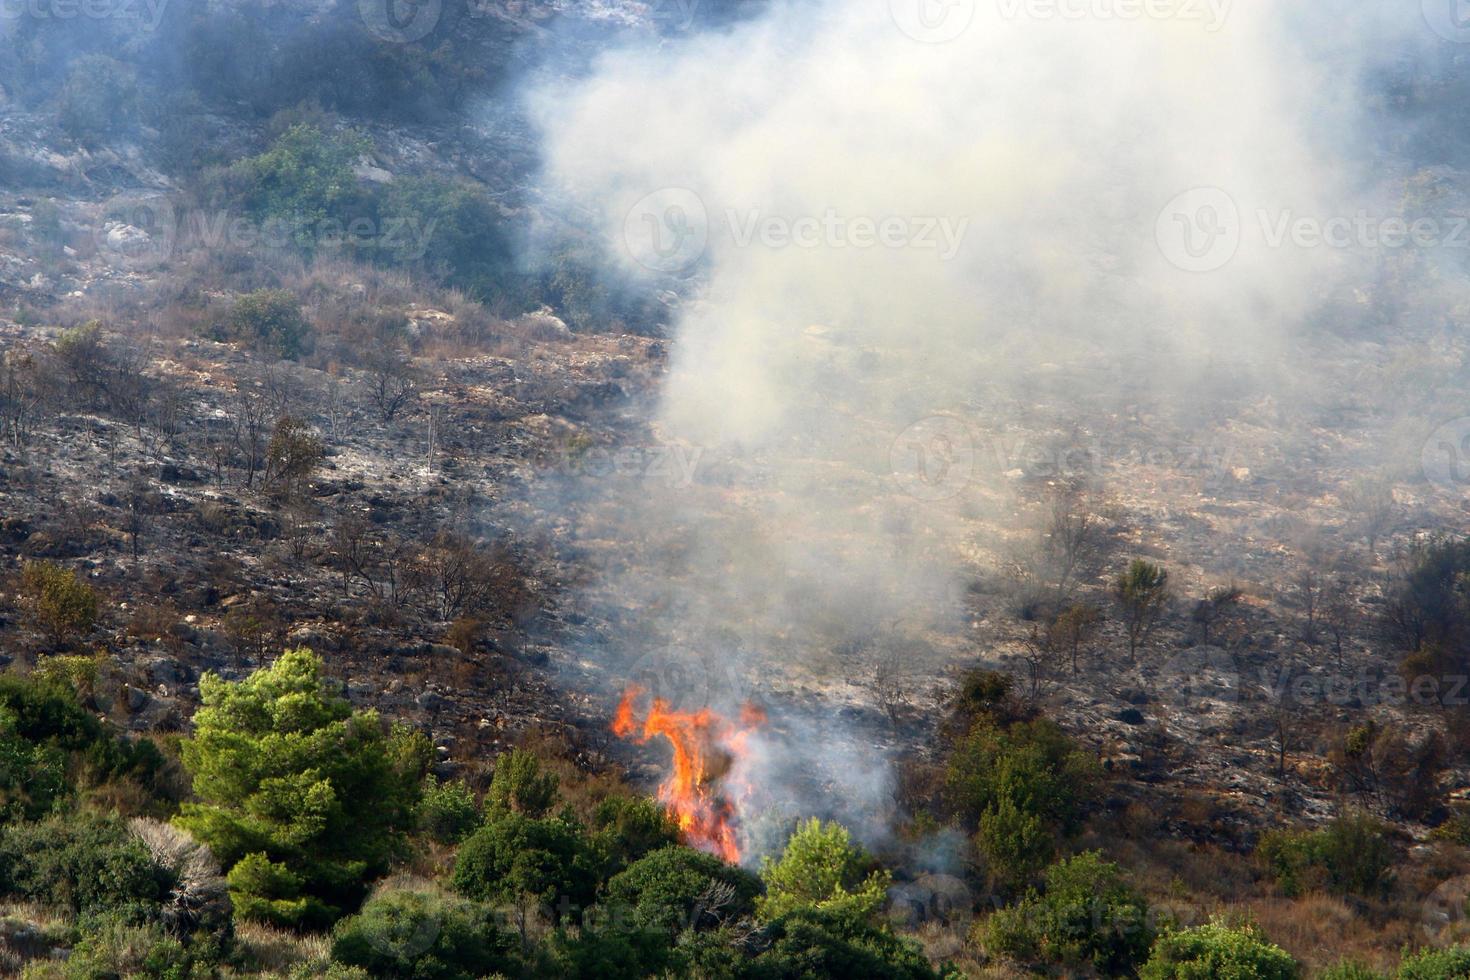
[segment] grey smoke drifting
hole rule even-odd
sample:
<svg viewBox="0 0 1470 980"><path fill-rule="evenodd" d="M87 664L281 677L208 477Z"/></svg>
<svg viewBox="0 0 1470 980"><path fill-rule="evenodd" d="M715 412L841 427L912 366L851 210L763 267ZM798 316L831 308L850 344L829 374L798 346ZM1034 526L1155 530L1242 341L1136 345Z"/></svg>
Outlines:
<svg viewBox="0 0 1470 980"><path fill-rule="evenodd" d="M1439 43L1415 11L1331 20L1317 3L1116 4L997 2L933 5L830 0L780 5L736 28L608 52L585 78L543 86L529 100L544 137L546 191L600 215L607 245L629 272L683 292L657 425L663 438L704 448L717 461L694 489L640 491L624 502L630 547L651 549L645 560L609 572L606 588L633 596L675 649L739 664L750 684L790 693L856 674L875 650L896 645L952 657L965 653L961 584L977 572L971 517L1005 513L1006 495L983 479L961 480L948 493L934 462L974 468L986 450L944 432L946 414L997 434L1024 422L1026 399L1074 404L1079 418L1150 399L1201 414L1216 390L1240 384L1290 400L1323 384L1297 352L1326 305L1353 310L1352 289L1382 256L1357 227L1315 243L1309 231L1367 212L1371 231L1396 211L1361 150L1358 78L1408 45ZM843 792L880 806L882 759L834 761L829 754L854 742L829 718L780 749L795 769L829 763Z"/></svg>

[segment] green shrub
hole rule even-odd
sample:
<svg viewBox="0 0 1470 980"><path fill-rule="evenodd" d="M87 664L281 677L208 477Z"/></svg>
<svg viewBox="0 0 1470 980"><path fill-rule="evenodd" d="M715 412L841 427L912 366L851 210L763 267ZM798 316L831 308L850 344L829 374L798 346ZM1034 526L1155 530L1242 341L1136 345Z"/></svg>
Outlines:
<svg viewBox="0 0 1470 980"><path fill-rule="evenodd" d="M558 801L558 778L554 773L544 772L540 761L535 755L525 750L516 749L497 758L490 787L485 798L485 809L490 815L512 812L532 817L544 817Z"/></svg>
<svg viewBox="0 0 1470 980"><path fill-rule="evenodd" d="M1075 832L1098 775L1098 765L1052 722L1043 718L1002 727L983 714L967 735L956 743L946 767L947 798L961 819L978 827L977 846L990 863L993 877L1010 884L1021 884L1041 869L1055 852L1055 837Z"/></svg>
<svg viewBox="0 0 1470 980"><path fill-rule="evenodd" d="M75 138L89 142L100 136L112 134L132 125L138 116L139 98L136 71L130 66L102 54L87 54L70 61L70 70L60 93L57 108L57 118L64 129Z"/></svg>
<svg viewBox="0 0 1470 980"><path fill-rule="evenodd" d="M153 794L163 792L159 785L165 759L150 740L126 741L114 735L103 723L80 705L70 685L55 677L0 675L0 817L38 819L72 794L74 788L86 789L109 782L131 781Z"/></svg>
<svg viewBox="0 0 1470 980"><path fill-rule="evenodd" d="M1276 831L1263 835L1256 852L1272 873L1284 895L1295 896L1314 887L1325 886L1336 892L1369 896L1384 894L1392 883L1394 852L1382 823L1365 814L1353 813L1336 818L1324 829L1301 832Z"/></svg>
<svg viewBox="0 0 1470 980"><path fill-rule="evenodd" d="M441 782L431 774L425 781L417 810L419 827L436 841L447 844L459 842L473 830L479 821L480 815L473 791L462 781Z"/></svg>
<svg viewBox="0 0 1470 980"><path fill-rule="evenodd" d="M595 857L580 826L557 817L534 818L512 811L487 816L486 822L461 845L451 878L454 890L472 899L496 903L513 903L538 908L558 918L591 905L597 883Z"/></svg>
<svg viewBox="0 0 1470 980"><path fill-rule="evenodd" d="M231 892L239 917L292 926L325 925L360 902L369 881L385 872L413 825L419 790L430 748L425 737L396 728L388 734L375 713L354 710L325 683L320 659L308 649L296 649L235 684L207 674L200 683L202 705L194 717L194 735L183 742L183 758L200 802L184 804L176 822L210 847L229 872Z"/></svg>
<svg viewBox="0 0 1470 980"><path fill-rule="evenodd" d="M334 929L332 959L342 964L365 969L370 976L395 980L468 980L489 975L515 972L511 954L515 940L496 928L489 911L462 900L425 892L393 891L373 897L364 904L360 914L341 920Z"/></svg>
<svg viewBox="0 0 1470 980"><path fill-rule="evenodd" d="M1146 958L1154 938L1146 901L1126 883L1117 865L1104 861L1098 852L1086 852L1053 864L1046 872L1044 894L1032 889L1018 905L997 911L985 922L984 946L1023 962L1041 961L1071 966L1089 966L1105 976L1131 975Z"/></svg>
<svg viewBox="0 0 1470 980"><path fill-rule="evenodd" d="M205 942L187 943L169 934L157 924L135 924L111 917L92 924L84 933L62 968L61 975L66 980L107 980L118 977L140 980L201 980L219 975L221 950L218 945Z"/></svg>
<svg viewBox="0 0 1470 980"><path fill-rule="evenodd" d="M0 895L32 902L66 913L90 918L120 912L130 921L149 920L173 883L171 876L153 860L146 846L130 833L124 823L116 819L82 815L69 817L57 816L35 823L13 823L0 827Z"/></svg>
<svg viewBox="0 0 1470 980"><path fill-rule="evenodd" d="M233 165L230 176L242 194L244 206L261 223L282 222L295 232L295 243L306 249L312 248L317 231L328 218L345 222L344 210L358 195L355 162L372 148L369 140L359 132L327 133L313 124L298 123L279 136L266 152Z"/></svg>
<svg viewBox="0 0 1470 980"><path fill-rule="evenodd" d="M1457 980L1461 978L1470 978L1470 947L1455 947L1447 949L1422 950L1414 954L1406 954L1401 961L1397 975L1398 980Z"/></svg>
<svg viewBox="0 0 1470 980"><path fill-rule="evenodd" d="M872 917L884 903L891 876L850 839L848 831L838 823L824 823L815 818L799 825L789 839L779 859L764 858L760 874L767 891L757 902L761 918L770 920L798 908L811 907L846 915L858 920Z"/></svg>
<svg viewBox="0 0 1470 980"><path fill-rule="evenodd" d="M271 352L287 359L295 359L309 350L311 326L303 315L300 304L294 295L285 290L263 289L240 296L223 319L213 330L213 340L244 342L255 348Z"/></svg>
<svg viewBox="0 0 1470 980"><path fill-rule="evenodd" d="M609 876L653 851L679 843L678 825L659 804L645 797L612 796L599 802L593 814L594 843L601 854L606 872Z"/></svg>
<svg viewBox="0 0 1470 980"><path fill-rule="evenodd" d="M865 980L933 980L938 977L916 942L898 937L886 929L853 920L849 917L808 907L791 912L772 923L768 928L766 938L770 945L749 963L741 975L754 978L794 978L861 977Z"/></svg>
<svg viewBox="0 0 1470 980"><path fill-rule="evenodd" d="M93 628L98 616L98 599L94 590L73 571L47 561L36 561L25 564L21 577L21 592L26 609L33 624L47 634L53 644L59 646L72 637L85 634Z"/></svg>
<svg viewBox="0 0 1470 980"><path fill-rule="evenodd" d="M760 889L760 881L744 870L727 864L715 856L676 844L654 852L638 860L609 880L606 891L605 905L635 929L665 933L671 937L687 929L709 928L750 913ZM711 895L724 895L721 903L711 902Z"/></svg>
<svg viewBox="0 0 1470 980"><path fill-rule="evenodd" d="M1302 975L1301 968L1292 957L1279 947L1270 943L1251 926L1232 928L1222 924L1212 923L1200 927L1164 934L1156 941L1151 956L1139 973L1140 980L1298 980Z"/></svg>

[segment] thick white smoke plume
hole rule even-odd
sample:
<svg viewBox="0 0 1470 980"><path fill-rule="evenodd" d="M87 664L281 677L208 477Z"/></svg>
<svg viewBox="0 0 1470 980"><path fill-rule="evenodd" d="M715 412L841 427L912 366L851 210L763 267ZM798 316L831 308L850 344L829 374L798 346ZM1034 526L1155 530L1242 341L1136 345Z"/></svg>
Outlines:
<svg viewBox="0 0 1470 980"><path fill-rule="evenodd" d="M1287 394L1316 382L1293 361L1294 342L1328 301L1339 302L1372 248L1356 225L1345 242L1311 242L1311 227L1335 229L1366 208L1370 231L1390 215L1376 186L1340 152L1356 140L1359 70L1425 27L1416 8L1391 23L1375 16L1329 21L1318 4L1176 0L1104 3L1028 0L831 0L774 6L739 27L606 53L588 77L540 88L531 101L544 135L547 191L602 215L608 244L634 275L682 279L693 296L679 312L659 418L664 437L742 464L719 472L719 492L644 490L633 537L681 534L677 562L620 578L678 643L695 650L726 628L745 636L741 664L775 687L843 661L843 652L896 642L963 650L963 622L955 585L973 570L966 518L1000 505L981 478L990 444L955 446L978 431L1004 434L1035 401L1073 401L1096 412L1118 411L1146 396L1190 406L1225 384L1252 383ZM867 787L874 768L847 761L849 793ZM816 759L833 740L816 736L790 750ZM963 417L966 433L945 433L935 415ZM1338 31L1330 45L1312 31Z"/></svg>

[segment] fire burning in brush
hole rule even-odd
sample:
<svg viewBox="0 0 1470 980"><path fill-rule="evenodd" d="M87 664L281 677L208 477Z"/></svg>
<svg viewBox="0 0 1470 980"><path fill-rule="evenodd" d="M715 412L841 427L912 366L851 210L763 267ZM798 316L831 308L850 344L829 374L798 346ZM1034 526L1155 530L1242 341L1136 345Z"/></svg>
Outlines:
<svg viewBox="0 0 1470 980"><path fill-rule="evenodd" d="M674 710L663 698L653 698L649 710L640 721L635 715L635 703L644 692L639 686L628 686L614 716L613 733L645 743L658 735L668 740L673 750L673 771L659 788L658 798L675 819L690 845L712 853L732 864L738 863L741 857L737 838L738 814L727 784L739 761L747 756L749 735L766 720L763 711L748 703L742 710L738 725L707 707L695 712Z"/></svg>

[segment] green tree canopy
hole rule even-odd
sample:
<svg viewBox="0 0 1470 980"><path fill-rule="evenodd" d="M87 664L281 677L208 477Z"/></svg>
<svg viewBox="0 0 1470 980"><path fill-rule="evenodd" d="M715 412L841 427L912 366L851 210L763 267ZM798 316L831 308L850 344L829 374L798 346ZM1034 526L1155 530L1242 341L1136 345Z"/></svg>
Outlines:
<svg viewBox="0 0 1470 980"><path fill-rule="evenodd" d="M194 734L183 743L183 758L200 802L185 804L176 821L211 848L229 872L233 900L240 916L295 926L323 925L357 905L369 880L385 872L411 822L429 750L427 739L397 727L389 734L373 711L353 711L345 700L331 693L321 673L321 660L306 648L286 652L274 663L235 683L207 674L200 682L202 705L194 717Z"/></svg>
<svg viewBox="0 0 1470 980"><path fill-rule="evenodd" d="M1140 980L1298 980L1302 974L1300 966L1288 953L1268 941L1252 926L1233 928L1217 922L1164 935L1156 942L1150 957L1139 973Z"/></svg>
<svg viewBox="0 0 1470 980"><path fill-rule="evenodd" d="M788 841L782 856L778 860L765 859L760 873L768 891L758 902L760 917L769 920L802 907L822 909L860 920L870 918L883 904L892 877L852 841L846 828L835 822L826 823L814 818L799 825Z"/></svg>

